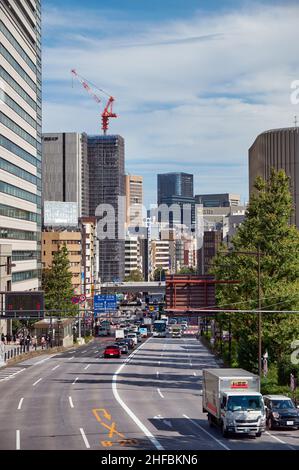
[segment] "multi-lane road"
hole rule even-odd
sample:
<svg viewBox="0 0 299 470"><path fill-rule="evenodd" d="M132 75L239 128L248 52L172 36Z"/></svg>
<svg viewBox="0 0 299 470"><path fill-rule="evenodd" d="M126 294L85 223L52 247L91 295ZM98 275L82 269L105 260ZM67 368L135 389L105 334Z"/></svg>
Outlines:
<svg viewBox="0 0 299 470"><path fill-rule="evenodd" d="M266 432L261 438L243 437L224 439L217 429L209 427L201 406L201 394L202 368L216 366L213 356L193 337L179 338L151 338L146 341L128 357L123 355L121 359L104 359L101 354L108 339L97 339L87 345L61 354L39 356L0 370L0 449L79 449L146 449L185 450L299 450L299 431L286 430Z"/></svg>

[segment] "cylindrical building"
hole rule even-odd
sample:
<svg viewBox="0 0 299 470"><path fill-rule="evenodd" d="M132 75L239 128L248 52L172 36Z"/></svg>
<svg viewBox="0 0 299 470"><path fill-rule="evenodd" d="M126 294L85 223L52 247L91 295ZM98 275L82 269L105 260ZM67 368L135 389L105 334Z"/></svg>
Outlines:
<svg viewBox="0 0 299 470"><path fill-rule="evenodd" d="M259 135L249 150L249 190L251 195L254 188L254 183L257 176L260 176L266 180L268 179L272 168L276 170L283 169L290 178L290 189L293 197L294 209L294 213L292 221L299 228L299 127L291 127L266 131Z"/></svg>

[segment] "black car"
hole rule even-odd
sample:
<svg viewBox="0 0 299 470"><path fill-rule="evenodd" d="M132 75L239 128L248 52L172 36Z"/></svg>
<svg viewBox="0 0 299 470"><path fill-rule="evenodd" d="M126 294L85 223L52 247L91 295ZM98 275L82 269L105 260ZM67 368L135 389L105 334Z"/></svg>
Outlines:
<svg viewBox="0 0 299 470"><path fill-rule="evenodd" d="M268 395L264 397L264 401L266 408L266 419L267 425L269 430L280 427L289 428L299 428L299 411L296 407L293 402L289 397L281 395Z"/></svg>
<svg viewBox="0 0 299 470"><path fill-rule="evenodd" d="M122 338L121 341L126 343L127 344L129 349L134 349L134 341L130 338Z"/></svg>

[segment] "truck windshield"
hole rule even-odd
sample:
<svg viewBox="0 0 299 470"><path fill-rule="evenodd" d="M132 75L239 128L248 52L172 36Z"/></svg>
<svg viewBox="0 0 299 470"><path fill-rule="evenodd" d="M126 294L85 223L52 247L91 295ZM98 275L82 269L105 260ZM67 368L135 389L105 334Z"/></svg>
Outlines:
<svg viewBox="0 0 299 470"><path fill-rule="evenodd" d="M261 397L259 396L247 396L243 395L245 396L231 396L228 398L227 409L230 411L235 411L256 410L262 410L263 408L263 402Z"/></svg>

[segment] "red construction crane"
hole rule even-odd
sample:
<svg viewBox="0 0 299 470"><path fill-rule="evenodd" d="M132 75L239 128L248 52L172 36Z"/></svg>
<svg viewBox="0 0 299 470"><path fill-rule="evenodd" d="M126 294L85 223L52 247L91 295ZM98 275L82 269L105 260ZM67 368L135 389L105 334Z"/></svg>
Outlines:
<svg viewBox="0 0 299 470"><path fill-rule="evenodd" d="M102 129L105 136L109 126L109 119L119 117L113 111L113 105L115 98L103 90L95 86L79 75L75 69L72 69L71 72L74 78L78 80L85 89L93 98L98 104L101 102L101 99L94 93L92 87L103 93L109 97L108 101L101 115L102 119Z"/></svg>

